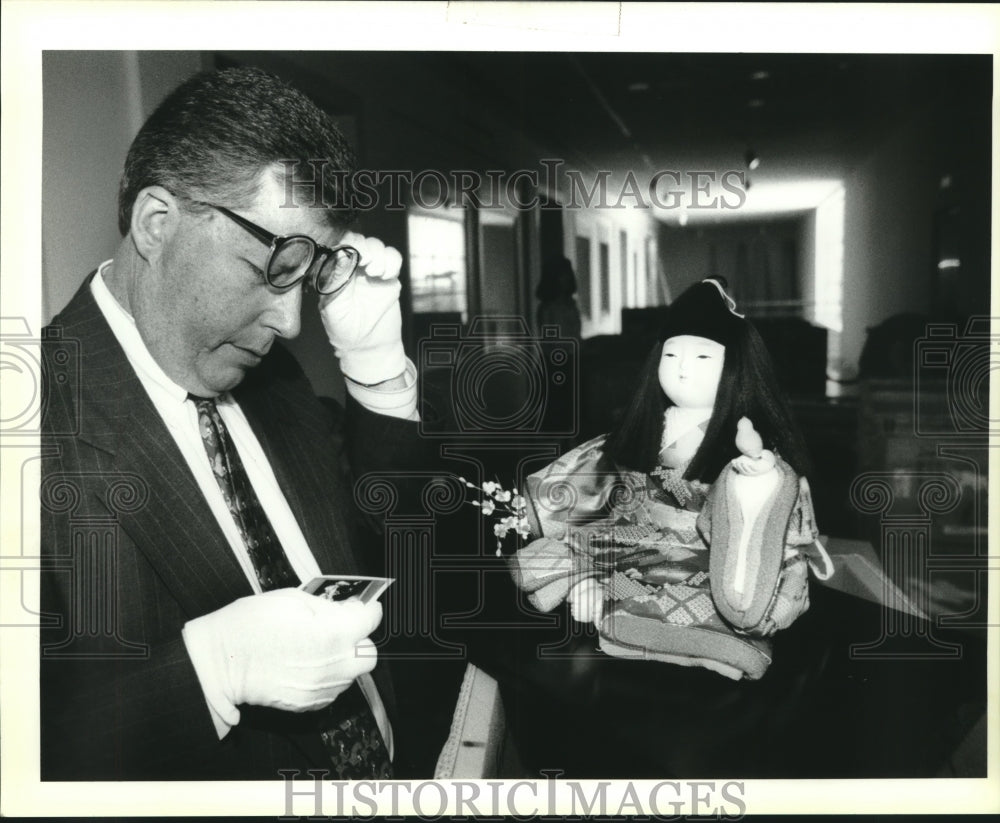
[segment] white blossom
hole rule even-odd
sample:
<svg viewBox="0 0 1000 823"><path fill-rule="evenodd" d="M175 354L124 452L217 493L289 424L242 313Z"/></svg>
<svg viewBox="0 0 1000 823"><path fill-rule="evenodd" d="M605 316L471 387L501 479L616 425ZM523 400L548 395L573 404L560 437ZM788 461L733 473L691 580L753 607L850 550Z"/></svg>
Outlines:
<svg viewBox="0 0 1000 823"><path fill-rule="evenodd" d="M507 491L496 481L484 481L479 487L468 481L463 476L458 479L469 488L481 492L481 499L467 501L480 509L484 517L495 517L500 518L493 525L493 532L497 540L497 557L502 556L502 542L512 530L522 539L530 537L530 528L526 515L527 501L515 488L511 491Z"/></svg>

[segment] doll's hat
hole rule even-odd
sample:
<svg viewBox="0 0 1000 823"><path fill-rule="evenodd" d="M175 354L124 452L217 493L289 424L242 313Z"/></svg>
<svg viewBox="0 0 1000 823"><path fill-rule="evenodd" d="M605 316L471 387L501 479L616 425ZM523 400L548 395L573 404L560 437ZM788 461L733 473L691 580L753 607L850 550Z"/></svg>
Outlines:
<svg viewBox="0 0 1000 823"><path fill-rule="evenodd" d="M744 321L743 316L735 312L735 303L725 291L726 282L721 276L705 279L689 287L669 305L659 337L661 342L678 335L691 335L711 339L725 346L731 342Z"/></svg>

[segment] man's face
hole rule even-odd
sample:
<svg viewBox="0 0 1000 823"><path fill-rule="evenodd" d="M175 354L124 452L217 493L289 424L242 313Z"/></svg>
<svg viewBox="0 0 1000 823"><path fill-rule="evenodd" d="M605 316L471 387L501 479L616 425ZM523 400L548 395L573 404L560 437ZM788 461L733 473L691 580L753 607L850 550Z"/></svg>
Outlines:
<svg viewBox="0 0 1000 823"><path fill-rule="evenodd" d="M277 337L292 338L299 334L303 284L281 292L268 286L263 271L270 248L220 212L212 210L205 214L181 212L179 225L141 279L139 299L132 305L137 325L151 353L168 376L192 394L212 397L236 386L265 355ZM304 207L280 208L286 197L283 184L274 174L264 173L258 195L251 208L233 210L276 235L304 234L323 244L334 246L343 232L328 225L321 210Z"/></svg>
<svg viewBox="0 0 1000 823"><path fill-rule="evenodd" d="M658 375L661 386L667 397L677 406L683 408L713 408L724 361L725 347L711 339L688 335L679 335L664 341Z"/></svg>

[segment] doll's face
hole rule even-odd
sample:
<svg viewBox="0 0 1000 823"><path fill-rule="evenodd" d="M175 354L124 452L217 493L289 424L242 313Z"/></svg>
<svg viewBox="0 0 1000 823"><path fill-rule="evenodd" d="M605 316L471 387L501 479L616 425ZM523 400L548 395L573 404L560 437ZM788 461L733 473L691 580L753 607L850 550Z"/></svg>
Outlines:
<svg viewBox="0 0 1000 823"><path fill-rule="evenodd" d="M725 347L715 341L697 336L681 335L670 338L664 342L658 374L661 387L668 398L677 406L683 408L711 408L714 404L724 362Z"/></svg>

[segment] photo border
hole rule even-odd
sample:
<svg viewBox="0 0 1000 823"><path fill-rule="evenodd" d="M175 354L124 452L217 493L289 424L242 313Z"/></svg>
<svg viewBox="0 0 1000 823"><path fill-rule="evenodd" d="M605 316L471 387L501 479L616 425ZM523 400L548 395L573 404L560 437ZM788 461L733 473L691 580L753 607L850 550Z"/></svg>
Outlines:
<svg viewBox="0 0 1000 823"><path fill-rule="evenodd" d="M176 50L329 49L334 23L338 42L357 50L635 51L639 50L800 52L989 53L994 57L994 96L997 90L1000 13L995 7L950 4L851 5L847 4L683 4L332 3L4 2L2 9L3 76L2 173L2 270L0 298L4 316L26 317L32 329L40 330L41 280L23 273L41 272L41 51L48 49L167 49ZM0 624L6 626L0 639L3 815L279 815L286 812L283 782L38 783L38 631L6 623L14 610L38 604L29 555L12 556L17 547L37 545L37 507L26 506L38 467L25 464L23 451L39 445L22 439L15 447L3 442L2 544L5 548L0 569ZM1000 808L997 774L998 726L997 570L989 571L988 742L988 778L913 780L747 780L744 796L748 812L963 812ZM996 492L997 449L991 449L990 525L999 522L1000 496ZM992 226L997 227L997 182L1000 171L994 141ZM295 813L312 814L309 797L295 798ZM990 260L995 284L998 234L994 229ZM997 380L991 388L991 419L997 419ZM992 289L991 316L1000 316L1000 296ZM996 558L996 529L990 529L991 558ZM997 135L997 114L994 102L993 135Z"/></svg>

